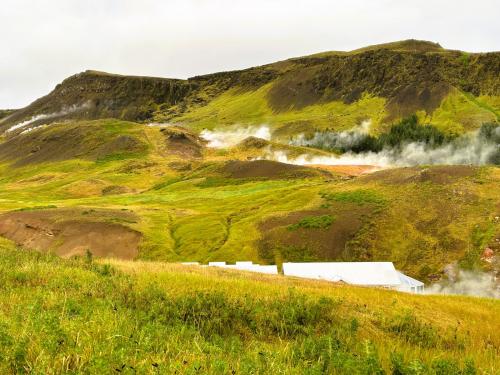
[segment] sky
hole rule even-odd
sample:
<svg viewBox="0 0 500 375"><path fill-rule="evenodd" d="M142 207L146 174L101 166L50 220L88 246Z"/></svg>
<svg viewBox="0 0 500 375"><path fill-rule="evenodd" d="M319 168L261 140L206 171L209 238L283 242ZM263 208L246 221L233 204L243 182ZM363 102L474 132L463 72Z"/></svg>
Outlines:
<svg viewBox="0 0 500 375"><path fill-rule="evenodd" d="M0 0L0 108L20 108L49 92L66 77L88 69L126 74L181 78L220 71L239 69L329 50L350 50L373 44L412 38L438 42L445 48L477 52L500 51L500 1L492 0L230 0Z"/></svg>

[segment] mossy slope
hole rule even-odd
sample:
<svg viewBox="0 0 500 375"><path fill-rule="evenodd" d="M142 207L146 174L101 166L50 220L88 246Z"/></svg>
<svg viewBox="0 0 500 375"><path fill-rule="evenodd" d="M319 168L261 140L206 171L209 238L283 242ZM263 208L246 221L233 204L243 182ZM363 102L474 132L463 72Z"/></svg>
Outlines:
<svg viewBox="0 0 500 375"><path fill-rule="evenodd" d="M0 371L5 374L29 371L37 373L223 373L288 374L325 373L472 374L477 373L494 374L498 366L499 334L495 326L500 309L498 301L477 298L409 295L383 290L337 286L324 282L302 281L276 276L264 276L156 263L128 262L96 262L91 258L64 260L52 256L26 252L1 242L0 251Z"/></svg>
<svg viewBox="0 0 500 375"><path fill-rule="evenodd" d="M346 53L332 52L297 58L239 71L217 73L183 80L121 76L98 72L88 71L69 78L55 88L53 92L0 122L0 131L39 114L56 114L49 121L65 118L96 118L111 117L139 121L181 122L198 129L237 124L270 124L283 136L328 128L339 130L351 127L366 119L372 119L375 132L383 130L394 120L417 112L430 117L447 132L454 133L478 128L484 121L498 121L498 98L500 94L500 52L472 54L444 49L431 42L409 40L364 48Z"/></svg>

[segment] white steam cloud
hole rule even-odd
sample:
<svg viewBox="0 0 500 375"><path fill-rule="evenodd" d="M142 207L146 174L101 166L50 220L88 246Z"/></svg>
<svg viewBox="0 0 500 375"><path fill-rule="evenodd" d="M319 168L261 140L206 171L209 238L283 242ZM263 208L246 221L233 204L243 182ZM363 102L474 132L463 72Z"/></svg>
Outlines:
<svg viewBox="0 0 500 375"><path fill-rule="evenodd" d="M454 142L437 147L421 142L415 142L404 145L400 148L386 148L379 152L364 152L360 153L348 152L338 156L313 156L305 154L295 158L289 158L287 154L283 152L269 152L264 158L291 164L307 165L312 164L335 165L374 165L382 167L397 167L421 165L454 165L463 164L482 165L487 164L494 154L499 152L499 145L492 141L488 141L479 136L478 132L474 132Z"/></svg>
<svg viewBox="0 0 500 375"><path fill-rule="evenodd" d="M36 115L27 120L12 126L6 130L6 133L12 132L19 129L24 128L29 125L33 123L38 121L51 119L64 116L78 111L90 108L92 102L87 102L82 105L73 105L69 107L63 107L63 109L57 112L46 114L42 114ZM33 131L33 127L29 129Z"/></svg>
<svg viewBox="0 0 500 375"><path fill-rule="evenodd" d="M318 157L305 154L295 158L288 158L287 154L282 152L267 154L267 158L287 163L304 165L311 164L340 165L374 165L382 167L397 167L421 165L433 165L437 164L452 165L464 164L481 165L488 164L500 151L500 146L496 140L500 139L500 126L494 130L492 139L487 139L478 131L469 133L451 142L438 146L423 142L410 142L397 147L387 147L377 152L372 151L358 152L349 151L339 156L324 156ZM316 133L311 139L300 136L291 141L291 145L308 146L320 146L332 149L350 149L359 144L369 135L371 121L365 121L361 125L350 130L336 133Z"/></svg>
<svg viewBox="0 0 500 375"><path fill-rule="evenodd" d="M338 132L322 133L316 132L312 138L307 138L302 134L293 139L290 143L291 145L302 146L310 146L321 145L324 147L331 149L342 149L346 148L349 149L358 144L369 134L371 126L371 120L364 121L358 126L346 131Z"/></svg>
<svg viewBox="0 0 500 375"><path fill-rule="evenodd" d="M500 285L493 274L482 272L475 272L463 270L459 270L450 280L434 284L424 290L426 294L441 294L464 295L470 295L500 299Z"/></svg>
<svg viewBox="0 0 500 375"><path fill-rule="evenodd" d="M267 140L271 140L271 133L269 127L265 125L259 126L251 126L244 128L233 128L225 130L203 130L200 135L203 138L208 141L208 147L217 148L222 148L234 146L249 137L255 137Z"/></svg>
<svg viewBox="0 0 500 375"><path fill-rule="evenodd" d="M439 146L423 142L414 142L403 144L397 147L387 147L377 152L372 151L358 152L349 151L339 155L329 155L321 156L305 153L301 155L292 157L285 151L268 150L261 158L290 164L303 165L319 164L324 165L370 165L384 168L423 165L458 165L462 164L475 165L481 165L488 164L494 156L500 154L500 145L495 139L500 139L500 127L496 127L492 139L487 139L481 135L479 131L469 133L451 142L445 143ZM321 145L327 148L348 150L361 142L369 135L371 121L364 121L358 126L347 131L327 133L317 133L310 139L301 134L289 142L292 146L308 146ZM240 128L236 127L222 130L205 130L201 132L201 137L208 141L208 147L219 148L231 147L252 136L267 140L271 140L271 129L265 125Z"/></svg>

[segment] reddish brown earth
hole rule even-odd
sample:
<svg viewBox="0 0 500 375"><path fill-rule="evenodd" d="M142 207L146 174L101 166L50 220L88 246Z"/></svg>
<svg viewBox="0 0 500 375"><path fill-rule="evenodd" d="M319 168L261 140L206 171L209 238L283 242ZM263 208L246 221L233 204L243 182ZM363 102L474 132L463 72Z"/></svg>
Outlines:
<svg viewBox="0 0 500 375"><path fill-rule="evenodd" d="M325 170L334 174L338 174L348 176L356 177L365 174L373 173L382 169L381 167L370 165L330 165L314 164L308 166L319 169Z"/></svg>
<svg viewBox="0 0 500 375"><path fill-rule="evenodd" d="M226 176L232 178L298 178L303 178L323 176L326 176L330 174L323 171L319 171L313 168L283 163L274 161L266 160L240 161L235 160L225 163L220 172Z"/></svg>
<svg viewBox="0 0 500 375"><path fill-rule="evenodd" d="M478 167L463 165L448 165L444 166L436 166L431 168L419 167L412 167L383 170L363 177L364 181L378 182L397 185L402 184L412 183L431 182L437 184L446 184L454 182L462 178L470 178L475 177L479 169Z"/></svg>
<svg viewBox="0 0 500 375"><path fill-rule="evenodd" d="M345 205L333 204L330 208L292 212L284 216L274 217L263 221L259 226L262 236L258 243L259 255L267 261L274 262L279 259L283 261L314 260L333 260L340 259L346 247L346 243L354 238L362 228L366 217L370 215L372 208L367 206L362 207L355 205ZM335 221L328 228L299 228L295 230L290 230L290 226L307 217L313 217L331 214Z"/></svg>
<svg viewBox="0 0 500 375"><path fill-rule="evenodd" d="M39 210L11 212L0 215L0 235L13 241L20 246L38 251L51 252L63 257L69 257L77 255L84 255L89 251L96 257L111 257L123 259L134 259L138 254L138 249L142 234L123 225L110 221L120 221L131 222L136 219L134 214L119 211L105 210L59 209Z"/></svg>
<svg viewBox="0 0 500 375"><path fill-rule="evenodd" d="M160 129L165 138L165 147L168 154L172 154L188 158L198 158L202 156L202 152L206 142L202 139L187 129L176 126L168 127Z"/></svg>

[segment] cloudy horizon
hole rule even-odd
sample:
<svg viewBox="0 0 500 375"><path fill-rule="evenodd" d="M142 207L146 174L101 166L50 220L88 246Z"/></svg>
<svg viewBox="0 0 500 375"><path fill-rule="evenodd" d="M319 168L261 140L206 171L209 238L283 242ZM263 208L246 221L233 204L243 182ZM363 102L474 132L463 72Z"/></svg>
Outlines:
<svg viewBox="0 0 500 375"><path fill-rule="evenodd" d="M444 0L414 2L390 0L342 0L334 2L323 0L296 1L274 0L256 0L252 2L233 0L172 0L168 1L146 0L92 0L84 2L73 0L3 0L0 17L3 57L0 61L0 108L20 108L52 90L54 86L68 76L89 69L122 74L183 78L221 71L240 69L304 55L331 50L351 50L369 45L405 39L422 39L440 43L445 48L475 52L500 51L500 26L496 19L500 11L500 5L495 0L478 0L473 3Z"/></svg>

